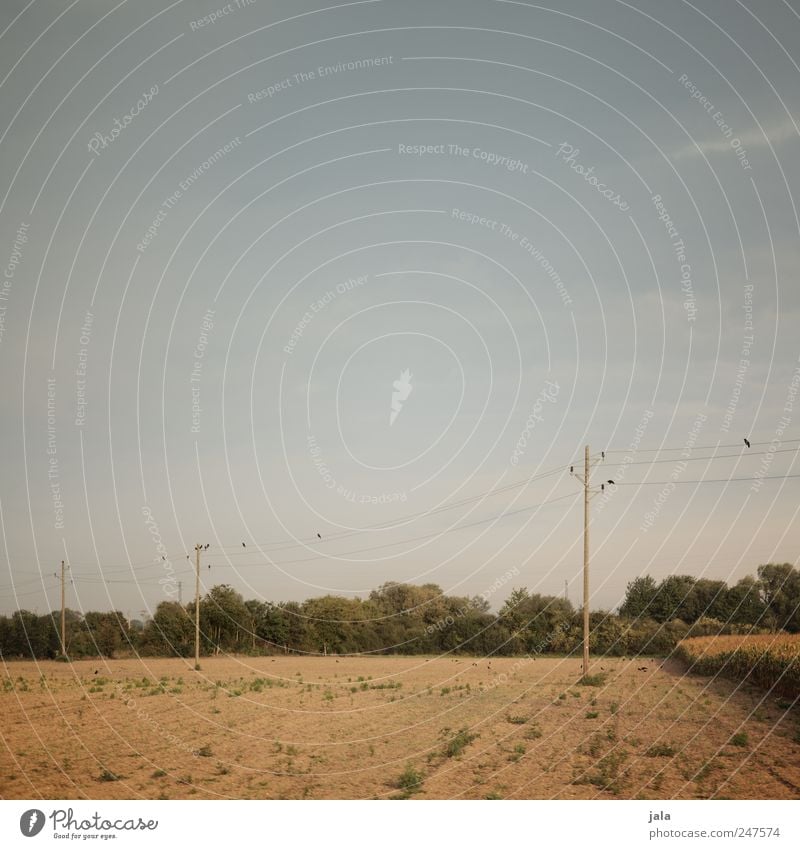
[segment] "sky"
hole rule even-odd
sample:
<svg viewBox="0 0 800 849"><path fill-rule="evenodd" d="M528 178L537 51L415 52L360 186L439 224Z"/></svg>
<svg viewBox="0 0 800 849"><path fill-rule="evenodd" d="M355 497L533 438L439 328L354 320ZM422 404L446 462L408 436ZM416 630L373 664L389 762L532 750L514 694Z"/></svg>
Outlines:
<svg viewBox="0 0 800 849"><path fill-rule="evenodd" d="M278 601L332 593L362 597L386 581L431 582L456 595L485 594L497 610L513 585L580 601L583 560L583 482L584 445L591 448L591 606L613 610L637 575L683 573L735 582L767 561L797 562L800 424L800 215L800 7L795 3L569 0L555 4L459 0L137 2L9 0L0 9L0 263L0 469L0 610L51 610L60 604L60 562L68 563L67 606L148 616L161 601L193 597L195 544L202 544L201 585L229 583L249 598Z"/></svg>

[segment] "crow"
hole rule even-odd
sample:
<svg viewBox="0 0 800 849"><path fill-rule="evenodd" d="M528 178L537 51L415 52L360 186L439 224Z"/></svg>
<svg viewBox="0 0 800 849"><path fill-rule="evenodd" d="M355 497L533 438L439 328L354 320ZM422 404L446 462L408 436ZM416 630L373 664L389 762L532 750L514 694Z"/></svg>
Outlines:
<svg viewBox="0 0 800 849"><path fill-rule="evenodd" d="M242 542L242 547L245 548L246 548L246 546L245 542Z"/></svg>
<svg viewBox="0 0 800 849"><path fill-rule="evenodd" d="M747 448L750 448L751 446L751 445L750 441L746 438L744 438L744 442Z"/></svg>
<svg viewBox="0 0 800 849"><path fill-rule="evenodd" d="M322 538L320 533L317 533L317 537L320 539Z"/></svg>

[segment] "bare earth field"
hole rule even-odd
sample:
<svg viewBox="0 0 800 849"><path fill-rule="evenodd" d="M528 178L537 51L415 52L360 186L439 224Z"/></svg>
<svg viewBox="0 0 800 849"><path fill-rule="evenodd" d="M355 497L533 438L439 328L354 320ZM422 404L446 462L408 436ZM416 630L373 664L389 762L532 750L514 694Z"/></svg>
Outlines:
<svg viewBox="0 0 800 849"><path fill-rule="evenodd" d="M591 670L608 676L600 686L581 686L579 659L328 658L205 658L199 673L182 659L5 663L0 694L0 795L4 798L422 798L733 798L786 799L800 796L800 717L782 700L728 681L682 675L682 668L656 660L602 659Z"/></svg>

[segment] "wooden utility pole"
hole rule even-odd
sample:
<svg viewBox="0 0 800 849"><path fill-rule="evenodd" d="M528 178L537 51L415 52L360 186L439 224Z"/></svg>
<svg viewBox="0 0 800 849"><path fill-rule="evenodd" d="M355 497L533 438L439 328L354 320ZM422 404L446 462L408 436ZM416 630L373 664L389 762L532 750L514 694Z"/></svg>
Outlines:
<svg viewBox="0 0 800 849"><path fill-rule="evenodd" d="M66 657L67 652L66 647L66 632L65 599L65 562L63 559L61 562L61 652L63 657Z"/></svg>
<svg viewBox="0 0 800 849"><path fill-rule="evenodd" d="M195 545L196 559L196 581L195 604L195 669L200 670L200 554L202 547L199 543Z"/></svg>
<svg viewBox="0 0 800 849"><path fill-rule="evenodd" d="M590 450L589 445L585 445L584 479L584 546L583 569L583 676L588 675L589 665L589 597L590 593L589 574L589 506Z"/></svg>

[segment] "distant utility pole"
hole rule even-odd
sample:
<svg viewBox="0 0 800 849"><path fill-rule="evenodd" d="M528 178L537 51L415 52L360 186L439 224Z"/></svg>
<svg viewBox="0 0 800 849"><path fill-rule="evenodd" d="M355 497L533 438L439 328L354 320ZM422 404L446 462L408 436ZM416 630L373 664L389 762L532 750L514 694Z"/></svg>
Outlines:
<svg viewBox="0 0 800 849"><path fill-rule="evenodd" d="M589 491L590 469L590 449L588 443L585 447L584 478L584 535L583 576L583 674L588 676L589 662L589 600L590 594L589 571L589 561L590 557L589 546Z"/></svg>
<svg viewBox="0 0 800 849"><path fill-rule="evenodd" d="M568 582L565 578L564 585L564 598L565 602L569 602L568 593Z"/></svg>
<svg viewBox="0 0 800 849"><path fill-rule="evenodd" d="M67 652L66 647L66 637L65 594L65 562L63 559L61 562L61 650L62 656L66 657Z"/></svg>
<svg viewBox="0 0 800 849"><path fill-rule="evenodd" d="M590 558L589 537L589 502L592 496L604 490L605 483L594 489L590 486L591 466L605 459L605 452L601 452L600 457L592 460L590 454L590 447L586 444L584 458L584 469L582 479L575 473L574 466L569 467L571 474L580 480L584 489L584 544L583 567L583 674L587 676L589 667L589 649L590 615L589 606L590 592L589 569ZM608 479L607 484L614 485L614 481Z"/></svg>
<svg viewBox="0 0 800 849"><path fill-rule="evenodd" d="M195 604L195 669L199 671L200 667L199 659L200 655L200 561L200 552L203 547L199 544L195 544L196 560L196 581Z"/></svg>
<svg viewBox="0 0 800 849"><path fill-rule="evenodd" d="M195 545L196 561L196 581L195 604L195 669L200 670L200 551L208 549L210 544L203 546L199 543Z"/></svg>
<svg viewBox="0 0 800 849"><path fill-rule="evenodd" d="M178 581L178 585L179 603L182 607L182 581Z"/></svg>

